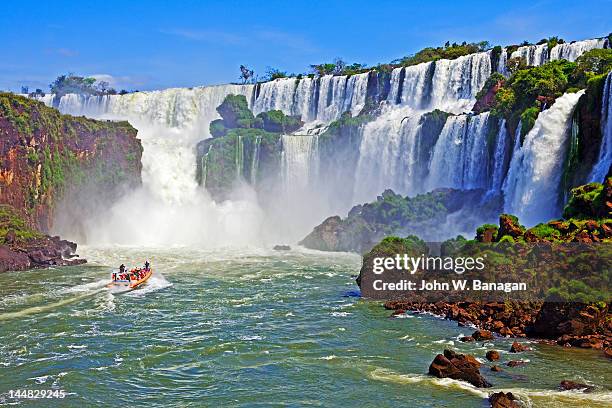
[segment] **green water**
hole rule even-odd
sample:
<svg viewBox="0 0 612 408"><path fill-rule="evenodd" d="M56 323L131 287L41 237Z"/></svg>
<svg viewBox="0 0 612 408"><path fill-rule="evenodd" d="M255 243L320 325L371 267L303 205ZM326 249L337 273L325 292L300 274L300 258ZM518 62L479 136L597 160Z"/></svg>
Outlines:
<svg viewBox="0 0 612 408"><path fill-rule="evenodd" d="M509 340L498 340L487 346L457 342L456 337L471 333L471 329L426 314L394 319L379 303L360 299L353 279L360 266L359 256L301 251L280 252L258 249L196 251L183 249L143 251L125 248L87 248L81 251L91 262L84 266L0 274L0 404L14 403L23 406L156 406L273 406L482 407L490 390L480 390L460 382L426 376L429 362L447 346L482 357L489 348L501 349L503 361L508 359ZM530 361L526 366L493 373L484 366L482 370L495 389L512 390L531 406L611 406L611 364L595 352L534 345L535 350L519 356ZM145 257L151 260L157 273L147 287L124 295L113 295L104 288L112 264L139 264ZM9 389L61 389L67 393L66 399L44 400L10 400ZM598 387L595 393L556 392L556 387L562 379L585 381Z"/></svg>

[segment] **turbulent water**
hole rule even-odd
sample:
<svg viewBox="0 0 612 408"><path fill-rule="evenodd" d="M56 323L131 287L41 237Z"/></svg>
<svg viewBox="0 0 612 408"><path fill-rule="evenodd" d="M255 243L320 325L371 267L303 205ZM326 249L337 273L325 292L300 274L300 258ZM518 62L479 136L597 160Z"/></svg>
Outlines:
<svg viewBox="0 0 612 408"><path fill-rule="evenodd" d="M532 344L536 350L519 355L530 363L495 374L484 368L483 373L494 385L494 389L477 389L463 382L426 376L428 366L436 354L449 347L483 358L487 349L500 349L502 361L518 358L507 353L511 341L503 339L488 344L458 342L457 337L471 333L472 329L425 314L392 319L380 304L355 298L354 274L361 260L355 255L294 251L281 253L264 249L198 250L181 248L152 250L111 247L81 249L91 264L47 270L0 274L0 404L8 403L8 389L61 389L67 392L66 400L39 400L34 406L252 406L256 405L323 406L440 406L461 408L483 406L488 393L500 390L511 391L535 407L604 407L612 403L609 387L609 364L598 352ZM104 287L112 264L141 262L145 257L150 258L157 274L147 287L124 295L111 295ZM555 391L560 381L566 378L595 385L596 391L589 394ZM22 400L21 406L34 405Z"/></svg>

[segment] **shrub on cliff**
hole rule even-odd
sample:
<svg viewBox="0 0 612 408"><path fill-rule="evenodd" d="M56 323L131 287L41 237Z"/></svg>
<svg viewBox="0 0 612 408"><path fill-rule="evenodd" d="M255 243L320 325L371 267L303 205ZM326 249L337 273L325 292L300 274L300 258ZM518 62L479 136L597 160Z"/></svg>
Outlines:
<svg viewBox="0 0 612 408"><path fill-rule="evenodd" d="M256 126L262 128L267 132L280 133L290 133L299 129L303 124L299 116L292 116L286 115L280 110L271 110L273 111L263 112L257 115L258 122Z"/></svg>
<svg viewBox="0 0 612 408"><path fill-rule="evenodd" d="M575 188L571 190L571 195L569 200L563 211L563 215L565 219L574 218L582 219L587 218L608 217L612 216L609 209L606 204L606 195L607 189L600 183L590 183ZM612 185L612 178L608 178L607 183Z"/></svg>
<svg viewBox="0 0 612 408"><path fill-rule="evenodd" d="M577 59L575 68L570 76L572 86L576 87L585 88L589 79L599 75L607 74L612 68L612 49L593 49L583 54Z"/></svg>
<svg viewBox="0 0 612 408"><path fill-rule="evenodd" d="M227 128L248 128L253 127L254 118L253 114L249 108L245 95L237 95L229 94L224 100L216 109L223 119L223 125Z"/></svg>
<svg viewBox="0 0 612 408"><path fill-rule="evenodd" d="M451 44L448 42L442 47L428 47L419 51L413 55L405 57L396 62L401 66L409 66L441 59L455 59L470 54L486 50L489 46L489 42L483 41L476 43L468 43L464 42L460 44L455 43Z"/></svg>
<svg viewBox="0 0 612 408"><path fill-rule="evenodd" d="M8 241L21 242L34 238L42 237L42 234L28 227L26 222L22 219L14 208L10 205L0 204L0 244L4 244Z"/></svg>

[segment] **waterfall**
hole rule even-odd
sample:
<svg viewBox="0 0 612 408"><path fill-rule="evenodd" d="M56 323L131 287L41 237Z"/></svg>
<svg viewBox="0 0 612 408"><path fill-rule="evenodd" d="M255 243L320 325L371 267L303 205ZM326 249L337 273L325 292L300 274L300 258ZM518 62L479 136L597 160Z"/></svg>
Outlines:
<svg viewBox="0 0 612 408"><path fill-rule="evenodd" d="M585 91L575 93L565 94L557 99L550 109L540 113L533 128L525 137L523 144L513 155L507 177L503 187L505 198L504 208L506 212L513 213L529 226L559 215L559 188L563 166L567 148L568 131L573 111L580 97Z"/></svg>
<svg viewBox="0 0 612 408"><path fill-rule="evenodd" d="M507 67L508 54L506 48L502 48L502 50L499 57L497 67L497 72L507 77L509 74Z"/></svg>
<svg viewBox="0 0 612 408"><path fill-rule="evenodd" d="M429 168L429 175L426 182L427 190L443 187L461 188L465 189L486 188L488 184L487 133L488 129L489 111L478 115L462 115L452 116L448 118L435 146Z"/></svg>
<svg viewBox="0 0 612 408"><path fill-rule="evenodd" d="M237 181L243 180L243 174L244 152L244 148L242 138L242 136L238 135L236 140L235 151L235 161L236 177Z"/></svg>
<svg viewBox="0 0 612 408"><path fill-rule="evenodd" d="M573 62L584 53L596 48L603 48L605 44L605 39L587 39L589 40L577 41L569 43L558 44L550 50L550 60L555 60L564 59Z"/></svg>
<svg viewBox="0 0 612 408"><path fill-rule="evenodd" d="M277 191L285 206L296 206L288 219L312 217L314 222L344 209L348 205L372 200L384 190L390 188L403 195L414 195L436 187L480 188L504 192L507 207L517 211L523 201L533 211L543 204L542 219L553 211L544 204L528 196L528 183L541 183L540 174L555 175L538 139L551 139L554 155L561 155L561 150L550 130L567 98L559 98L554 107L540 115L537 134L522 147L517 139L516 152L510 152L503 122L494 140L491 127L495 121L488 113L470 114L476 95L492 72L491 51L470 54L451 60L444 59L395 69L389 74L328 75L320 77L283 78L255 85L225 85L132 93L124 95L94 96L66 95L58 99L51 95L40 98L45 104L57 106L61 112L98 118L128 120L137 128L145 150L143 157L143 199L138 204L149 208L141 208L136 221L146 216L154 220L151 207L166 205L178 213L189 214L219 233L220 238L233 236L238 229L231 220L240 206L253 229L257 223L251 216L259 211L259 207L237 200L221 204L212 202L195 181L195 144L209 136L210 121L219 118L216 109L228 94L244 94L254 114L278 109L289 115L300 115L305 124L303 132L323 134L329 124L348 112L355 116L361 113L369 99L382 102L373 119L351 131L351 153L322 143L320 154L318 136L285 135L281 137L281 170L279 180L257 180L260 166L270 156L268 139L237 137L233 161L245 191L257 184L256 193ZM589 49L602 46L603 40L587 40L553 47L549 52L546 44L520 47L510 55L503 48L498 61L498 71L504 74L508 57L522 56L534 66L555 58L574 59ZM319 177L319 160L327 171L341 165L341 154L350 157L355 179L345 183L346 177ZM611 159L610 120L602 123L604 136L598 165L592 171L599 176ZM224 171L216 160L224 156L210 151L201 164L204 173ZM174 237L175 231L159 228L159 236ZM448 119L444 113L428 114L437 109L453 114ZM194 235L186 238L193 241L208 239ZM610 78L605 82L609 101ZM304 224L306 229L296 234L306 233L312 226ZM171 224L179 224L183 221L165 220ZM218 180L229 180L226 173ZM506 168L513 176L507 178Z"/></svg>
<svg viewBox="0 0 612 408"><path fill-rule="evenodd" d="M283 184L285 192L290 195L297 194L301 195L306 192L315 184L318 171L318 136L302 136L284 135L281 137L282 143L282 172Z"/></svg>
<svg viewBox="0 0 612 408"><path fill-rule="evenodd" d="M500 191L501 189L505 173L505 169L504 167L506 155L507 137L508 138L505 119L501 121L496 140L493 161L493 176L492 176L490 192L495 193ZM520 139L519 141L519 147L520 145ZM518 129L520 129L519 125Z"/></svg>
<svg viewBox="0 0 612 408"><path fill-rule="evenodd" d="M251 185L255 187L257 183L257 174L259 167L259 160L261 141L261 136L257 136L255 140L255 144L254 149L252 156L250 175L250 179Z"/></svg>
<svg viewBox="0 0 612 408"><path fill-rule="evenodd" d="M602 140L598 159L589 177L590 181L602 182L609 170L612 163L612 102L611 98L612 92L612 72L609 72L606 78L603 92L601 118L601 130Z"/></svg>
<svg viewBox="0 0 612 408"><path fill-rule="evenodd" d="M339 76L327 75L320 78L304 78L300 79L292 78L283 78L261 84L259 94L252 106L254 114L272 110L280 110L289 115L300 115L305 122L315 121L328 122L338 119L341 114L347 111L356 116L365 106L369 73L365 73L349 76Z"/></svg>
<svg viewBox="0 0 612 408"><path fill-rule="evenodd" d="M576 41L569 43L557 44L549 52L547 43L536 45L521 46L511 54L511 58L524 58L528 66L537 66L542 65L552 60L566 59L573 62L584 53L596 48L603 48L605 45L605 39L587 39L589 40Z"/></svg>
<svg viewBox="0 0 612 408"><path fill-rule="evenodd" d="M415 138L418 130L418 124L422 115L407 108L401 109L389 108L387 112L373 121L366 124L362 130L362 137L359 152L353 197L353 202L360 202L372 200L388 187L401 194L413 193L417 188L414 178L414 168L417 163Z"/></svg>
<svg viewBox="0 0 612 408"><path fill-rule="evenodd" d="M511 58L523 58L528 66L537 66L545 64L548 60L548 46L545 42L544 44L523 46L520 47L515 51L511 54Z"/></svg>

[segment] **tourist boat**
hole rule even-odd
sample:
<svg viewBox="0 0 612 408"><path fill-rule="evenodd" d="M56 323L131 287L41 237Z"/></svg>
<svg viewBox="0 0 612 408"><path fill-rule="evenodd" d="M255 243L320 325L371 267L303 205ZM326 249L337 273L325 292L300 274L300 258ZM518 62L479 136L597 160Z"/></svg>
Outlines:
<svg viewBox="0 0 612 408"><path fill-rule="evenodd" d="M106 286L114 291L115 293L120 292L126 292L137 288L144 284L152 275L153 271L152 268L146 269L133 269L123 274L113 272L110 283Z"/></svg>

